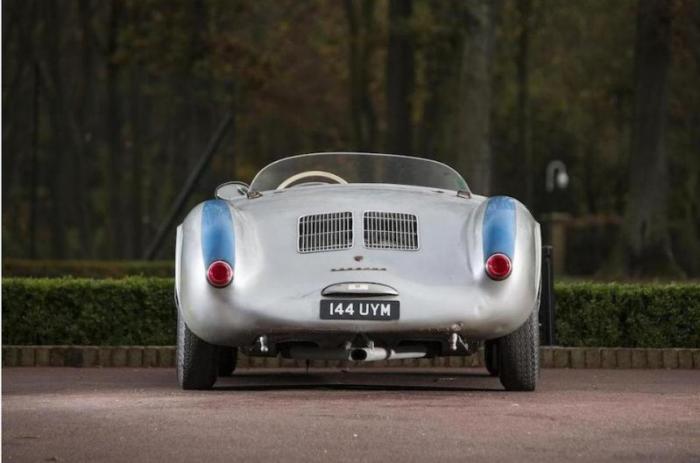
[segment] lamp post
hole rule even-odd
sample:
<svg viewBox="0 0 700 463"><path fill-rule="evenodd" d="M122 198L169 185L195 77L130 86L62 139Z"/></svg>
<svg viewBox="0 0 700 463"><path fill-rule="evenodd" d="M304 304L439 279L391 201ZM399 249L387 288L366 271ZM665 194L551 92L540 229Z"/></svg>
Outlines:
<svg viewBox="0 0 700 463"><path fill-rule="evenodd" d="M546 178L545 180L547 192L552 193L556 189L564 190L568 186L569 178L565 164L559 160L551 160L546 167Z"/></svg>
<svg viewBox="0 0 700 463"><path fill-rule="evenodd" d="M545 186L550 199L549 227L550 235L550 243L556 251L553 255L553 262L554 268L560 272L565 268L566 256L566 226L569 219L569 215L558 211L558 206L560 203L557 199L560 193L568 187L569 183L569 177L566 166L561 160L552 160L546 165Z"/></svg>
<svg viewBox="0 0 700 463"><path fill-rule="evenodd" d="M556 212L556 191L566 189L569 183L569 177L564 163L559 160L552 160L547 165L545 183L546 190L550 197L550 211L548 219L551 245L542 246L542 283L539 313L539 317L541 325L541 341L543 345L556 345L555 320L555 299L553 283L554 279L554 268L563 269L565 261L566 233L567 214ZM557 248L556 252L552 251L555 246Z"/></svg>

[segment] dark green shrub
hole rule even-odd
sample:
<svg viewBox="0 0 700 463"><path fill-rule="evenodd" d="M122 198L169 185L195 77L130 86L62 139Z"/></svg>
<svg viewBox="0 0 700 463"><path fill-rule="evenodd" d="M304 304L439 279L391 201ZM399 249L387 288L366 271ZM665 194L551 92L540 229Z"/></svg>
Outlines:
<svg viewBox="0 0 700 463"><path fill-rule="evenodd" d="M58 279L3 279L2 290L3 312L2 329L4 344L144 345L173 345L175 335L175 310L173 302L173 280L162 278L134 278L97 280L64 278Z"/></svg>
<svg viewBox="0 0 700 463"><path fill-rule="evenodd" d="M3 277L61 277L68 276L88 278L121 278L129 276L140 276L169 278L174 276L174 261L100 261L78 260L41 260L3 259L2 264Z"/></svg>
<svg viewBox="0 0 700 463"><path fill-rule="evenodd" d="M173 302L173 280L169 278L151 278L131 277L122 279L106 279L102 280L63 278L55 279L7 278L2 281L2 330L4 344L149 345L172 345L175 341L175 310ZM557 301L557 336L560 345L571 346L638 347L700 347L700 284L618 284L590 283L558 283L555 288Z"/></svg>
<svg viewBox="0 0 700 463"><path fill-rule="evenodd" d="M555 287L557 301L556 318L556 329L559 344L569 346L646 347L700 347L700 284L627 284L605 283L559 283Z"/></svg>

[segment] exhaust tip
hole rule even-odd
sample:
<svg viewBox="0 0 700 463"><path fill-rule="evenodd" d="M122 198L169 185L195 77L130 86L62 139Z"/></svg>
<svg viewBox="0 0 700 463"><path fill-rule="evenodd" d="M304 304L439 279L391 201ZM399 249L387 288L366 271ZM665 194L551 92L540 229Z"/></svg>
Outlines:
<svg viewBox="0 0 700 463"><path fill-rule="evenodd" d="M356 361L363 361L367 359L367 352L363 349L354 349L353 351L352 349L350 356L351 360Z"/></svg>

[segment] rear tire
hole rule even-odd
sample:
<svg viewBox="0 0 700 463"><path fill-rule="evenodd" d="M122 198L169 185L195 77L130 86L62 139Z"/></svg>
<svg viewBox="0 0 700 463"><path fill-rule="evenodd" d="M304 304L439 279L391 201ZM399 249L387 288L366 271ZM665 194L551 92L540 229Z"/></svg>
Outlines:
<svg viewBox="0 0 700 463"><path fill-rule="evenodd" d="M499 339L497 348L499 379L507 391L533 391L536 387L537 380L539 375L539 334L538 311L536 306L532 313L522 326L512 333Z"/></svg>
<svg viewBox="0 0 700 463"><path fill-rule="evenodd" d="M218 351L218 377L228 377L232 376L236 366L237 362L237 349L233 347L223 346L219 346Z"/></svg>
<svg viewBox="0 0 700 463"><path fill-rule="evenodd" d="M191 332L178 312L177 341L177 361L176 365L178 381L181 388L185 390L204 390L211 389L217 379L218 359L218 350L217 346L207 343Z"/></svg>
<svg viewBox="0 0 700 463"><path fill-rule="evenodd" d="M499 367L498 348L498 340L491 340L489 341L485 341L484 346L484 355L485 365L487 370L491 376L498 376L499 372L498 365Z"/></svg>

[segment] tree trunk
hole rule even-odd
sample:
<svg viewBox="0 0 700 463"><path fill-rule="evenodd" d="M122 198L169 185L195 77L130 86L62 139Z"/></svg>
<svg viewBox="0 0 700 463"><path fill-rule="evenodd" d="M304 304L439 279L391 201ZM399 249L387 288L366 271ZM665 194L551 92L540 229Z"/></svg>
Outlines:
<svg viewBox="0 0 700 463"><path fill-rule="evenodd" d="M517 39L516 67L517 71L517 141L520 157L524 163L525 191L525 202L527 206L532 207L534 200L534 182L535 172L530 140L530 116L529 69L528 65L529 57L530 24L531 10L531 0L518 0L517 5L520 26Z"/></svg>
<svg viewBox="0 0 700 463"><path fill-rule="evenodd" d="M65 165L66 131L64 102L61 97L62 83L60 64L61 25L60 10L56 0L44 3L45 13L44 21L45 27L45 39L47 44L44 70L39 69L49 96L49 125L51 129L51 141L53 148L51 153L48 172L48 182L51 193L50 210L49 214L51 239L51 254L54 259L66 258L67 252L66 230L68 226L66 222L65 179Z"/></svg>
<svg viewBox="0 0 700 463"><path fill-rule="evenodd" d="M141 258L143 253L142 219L143 215L143 162L144 146L142 134L142 127L148 120L147 113L144 117L143 112L147 112L148 105L141 105L142 97L140 90L140 83L143 77L136 66L132 65L130 71L130 131L131 183L130 194L131 242L131 258L136 259Z"/></svg>
<svg viewBox="0 0 700 463"><path fill-rule="evenodd" d="M33 87L32 110L32 136L31 151L30 196L29 238L29 250L28 254L30 259L36 258L36 238L38 210L38 183L39 173L38 150L40 119L40 73L37 63L33 67Z"/></svg>
<svg viewBox="0 0 700 463"><path fill-rule="evenodd" d="M410 21L412 14L412 0L390 0L389 7L389 41L387 55L386 88L386 106L387 128L386 151L391 153L408 155L412 153L412 103L415 81L414 46L410 29Z"/></svg>
<svg viewBox="0 0 700 463"><path fill-rule="evenodd" d="M671 56L671 0L639 0L637 24L635 56L636 60L634 114L631 139L630 174L630 188L624 222L624 237L621 242L623 261L627 271L633 276L673 275L680 273L671 250L668 226L667 192L668 188L667 161L664 140L667 100L667 85Z"/></svg>
<svg viewBox="0 0 700 463"><path fill-rule="evenodd" d="M429 4L434 21L442 26L434 31L422 52L425 63L425 85L427 92L423 105L418 137L417 151L422 155L430 158L453 163L455 159L452 155L454 148L451 138L453 132L451 123L455 119L459 105L455 97L458 81L463 38L461 24L455 25L454 13L463 7L456 1L432 0Z"/></svg>
<svg viewBox="0 0 700 463"><path fill-rule="evenodd" d="M109 168L106 174L108 188L109 206L107 210L107 225L108 249L112 258L121 258L125 257L123 250L125 246L125 222L123 214L123 193L122 189L124 174L122 158L123 154L121 139L122 119L118 85L119 77L119 67L114 59L117 48L117 43L121 13L121 0L112 0L110 8L107 40L106 61L106 87L105 128L109 160Z"/></svg>
<svg viewBox="0 0 700 463"><path fill-rule="evenodd" d="M491 100L491 82L490 73L492 50L491 5L489 0L477 0L464 3L466 30L462 52L458 89L458 98L459 104L455 137L456 169L464 175L472 190L479 194L488 195L491 187L491 159L490 136Z"/></svg>
<svg viewBox="0 0 700 463"><path fill-rule="evenodd" d="M76 119L77 127L75 141L76 145L73 154L73 179L72 184L75 219L79 232L81 257L84 258L91 254L93 236L90 215L86 180L89 176L89 162L88 155L92 138L92 119L90 115L92 106L94 74L93 58L92 27L91 22L93 14L89 0L79 0L78 5L78 13L80 25L81 57L81 76L82 80L77 97Z"/></svg>
<svg viewBox="0 0 700 463"><path fill-rule="evenodd" d="M374 148L376 141L376 117L370 94L369 68L372 49L371 45L374 23L374 17L375 1L368 0L345 0L345 8L349 29L349 57L350 79L350 109L355 150L368 151Z"/></svg>

